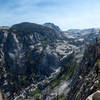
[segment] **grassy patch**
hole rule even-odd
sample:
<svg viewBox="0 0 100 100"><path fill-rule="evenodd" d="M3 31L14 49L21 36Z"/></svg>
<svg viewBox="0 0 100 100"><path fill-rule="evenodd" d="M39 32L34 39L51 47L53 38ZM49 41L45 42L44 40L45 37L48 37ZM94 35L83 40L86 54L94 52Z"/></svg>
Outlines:
<svg viewBox="0 0 100 100"><path fill-rule="evenodd" d="M58 96L58 100L65 100L65 96L63 92L62 94Z"/></svg>
<svg viewBox="0 0 100 100"><path fill-rule="evenodd" d="M61 85L59 84L65 80L68 80L69 79L76 73L77 69L78 68L76 63L75 62L71 62L71 63L64 65L64 67L62 67L61 71L58 75L58 76L54 78L51 82L51 89L54 89L55 87Z"/></svg>
<svg viewBox="0 0 100 100"><path fill-rule="evenodd" d="M31 96L35 96L37 94L41 94L41 90L38 88L35 89L37 90L30 92L29 96L30 95Z"/></svg>
<svg viewBox="0 0 100 100"><path fill-rule="evenodd" d="M67 75L62 75L64 76L57 78L56 76L56 78L52 80L51 85L51 89L54 89L55 87L61 85L59 84L65 80L68 80L68 75L66 74Z"/></svg>

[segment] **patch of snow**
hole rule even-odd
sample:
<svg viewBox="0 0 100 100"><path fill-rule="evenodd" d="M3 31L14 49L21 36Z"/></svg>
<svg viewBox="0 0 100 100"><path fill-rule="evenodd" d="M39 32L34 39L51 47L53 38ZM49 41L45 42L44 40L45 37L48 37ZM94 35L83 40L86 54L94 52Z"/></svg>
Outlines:
<svg viewBox="0 0 100 100"><path fill-rule="evenodd" d="M70 39L70 38L75 39L75 37L74 36L69 34L65 34L66 37Z"/></svg>
<svg viewBox="0 0 100 100"><path fill-rule="evenodd" d="M84 40L83 38L81 38L77 40L81 41L85 41Z"/></svg>

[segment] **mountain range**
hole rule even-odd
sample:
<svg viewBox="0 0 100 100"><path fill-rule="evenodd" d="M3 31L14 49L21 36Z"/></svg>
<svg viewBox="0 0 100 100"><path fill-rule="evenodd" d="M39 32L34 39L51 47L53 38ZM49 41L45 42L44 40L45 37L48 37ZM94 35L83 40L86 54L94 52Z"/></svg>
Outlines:
<svg viewBox="0 0 100 100"><path fill-rule="evenodd" d="M73 66L69 67L69 65L73 64L73 62L77 63L79 66L86 57L84 58L87 49L91 44L95 44L95 39L96 37L100 37L100 29L94 29L96 28L88 29L81 29L83 30L77 29L71 29L66 31L62 31L58 26L53 24L54 23L46 23L42 25L36 24L34 23L25 22L17 24L16 24L10 27L1 26L0 29L0 73L1 71L0 80L0 88L5 98L9 98L6 100L14 100L16 93L16 95L20 95L21 91L32 84L37 84L45 79L50 77L54 80L53 74L57 77L61 77L66 70L67 74L70 68L74 70L75 70L76 67ZM74 72L75 73L71 73L70 78L74 79L73 75L77 72ZM77 100L75 99L69 99L72 100ZM50 84L46 85L49 86L49 85Z"/></svg>

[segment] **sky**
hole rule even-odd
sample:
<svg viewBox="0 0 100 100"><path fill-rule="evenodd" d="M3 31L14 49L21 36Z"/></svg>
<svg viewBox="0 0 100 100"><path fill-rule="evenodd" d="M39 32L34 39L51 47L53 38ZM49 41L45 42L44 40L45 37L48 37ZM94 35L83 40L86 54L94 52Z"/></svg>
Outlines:
<svg viewBox="0 0 100 100"><path fill-rule="evenodd" d="M24 22L30 22L39 24L43 24L46 22L50 22L55 24L59 26L62 30L72 29L76 29L93 28L100 28L100 0L0 0L0 26L11 26L14 24Z"/></svg>

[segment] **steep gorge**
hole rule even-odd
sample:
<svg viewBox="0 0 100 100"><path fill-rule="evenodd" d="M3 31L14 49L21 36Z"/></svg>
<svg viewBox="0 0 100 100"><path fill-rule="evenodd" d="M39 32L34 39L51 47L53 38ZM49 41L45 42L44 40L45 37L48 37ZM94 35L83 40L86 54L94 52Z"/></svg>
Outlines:
<svg viewBox="0 0 100 100"><path fill-rule="evenodd" d="M100 42L96 42L92 45L89 45L84 54L84 56L82 62L80 64L79 70L73 80L73 82L70 90L68 94L67 95L66 100L86 100L87 97L93 93L99 90L100 90L100 74L97 75L97 73L95 69L95 65L98 63L100 63ZM100 66L99 64L98 66L99 68L96 70L100 71ZM90 100L92 100L91 98Z"/></svg>

